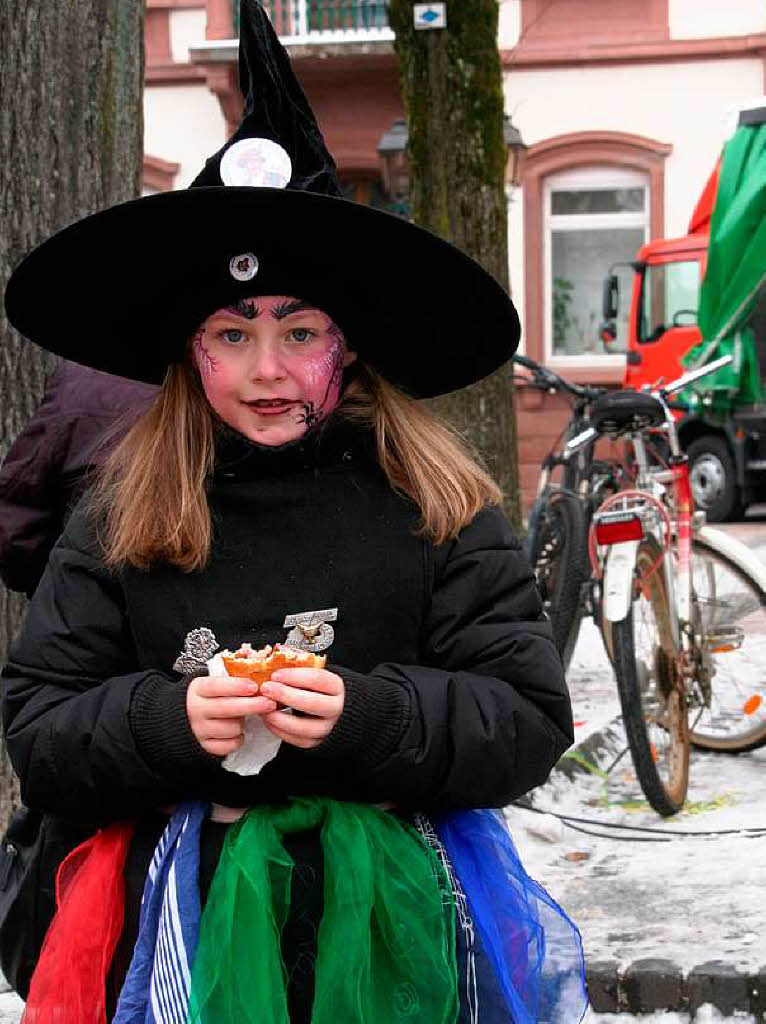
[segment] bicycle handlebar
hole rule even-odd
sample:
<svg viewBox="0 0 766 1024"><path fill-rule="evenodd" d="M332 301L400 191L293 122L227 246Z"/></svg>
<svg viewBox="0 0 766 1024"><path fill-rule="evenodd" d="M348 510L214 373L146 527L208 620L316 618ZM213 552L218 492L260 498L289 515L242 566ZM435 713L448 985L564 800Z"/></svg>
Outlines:
<svg viewBox="0 0 766 1024"><path fill-rule="evenodd" d="M551 389L565 391L577 398L589 401L594 400L602 395L606 389L577 385L566 380L553 371L524 356L516 354L512 358L512 362L518 364L531 372L534 379L530 383L535 387L546 390Z"/></svg>
<svg viewBox="0 0 766 1024"><path fill-rule="evenodd" d="M514 354L511 361L530 371L532 375L531 386L544 390L553 390L564 391L581 400L593 401L606 393L608 389L577 385L566 380L552 370L525 356ZM677 399L670 399L672 395L694 382L731 363L734 358L730 355L726 355L699 368L686 373L676 380L650 391L662 399L668 408L686 412L690 409L689 405Z"/></svg>

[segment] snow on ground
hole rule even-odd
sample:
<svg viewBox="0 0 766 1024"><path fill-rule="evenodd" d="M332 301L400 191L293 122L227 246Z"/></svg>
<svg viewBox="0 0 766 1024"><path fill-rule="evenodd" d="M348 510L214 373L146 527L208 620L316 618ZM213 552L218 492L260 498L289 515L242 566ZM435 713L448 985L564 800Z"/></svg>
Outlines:
<svg viewBox="0 0 766 1024"><path fill-rule="evenodd" d="M662 819L645 802L628 752L606 777L603 770L626 748L614 678L597 629L589 619L583 625L568 675L573 701L576 744L600 732L604 742L587 756L594 770L554 771L550 781L531 795L534 807L552 813L544 815L513 806L506 813L527 871L545 887L581 928L587 960L616 960L621 967L648 956L670 959L686 970L710 960L721 960L740 969L753 970L766 963L766 804L763 799L766 779L766 749L732 756L692 750L689 791L685 810L670 819ZM565 825L553 813L585 818L594 824L572 823L590 831L605 832L604 822L666 830L671 835L611 830L608 837L590 835ZM680 836L682 832L764 828L759 835ZM591 1015L589 1020L616 1023L624 1018ZM686 1019L671 1015L656 1019L675 1023ZM766 526L760 526L760 542L766 534Z"/></svg>
<svg viewBox="0 0 766 1024"><path fill-rule="evenodd" d="M7 991L0 994L0 1024L18 1024L24 1007L23 1001L13 992Z"/></svg>

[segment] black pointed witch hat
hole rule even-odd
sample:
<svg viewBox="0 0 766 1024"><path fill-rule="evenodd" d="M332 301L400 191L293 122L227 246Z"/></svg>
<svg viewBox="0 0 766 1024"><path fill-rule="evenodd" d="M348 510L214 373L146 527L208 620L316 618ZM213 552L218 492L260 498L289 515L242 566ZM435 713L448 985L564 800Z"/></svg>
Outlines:
<svg viewBox="0 0 766 1024"><path fill-rule="evenodd" d="M395 216L340 198L336 169L308 103L263 8L257 0L241 0L240 77L246 101L242 123L227 144L209 160L191 188L125 202L74 223L33 250L16 269L5 292L6 311L11 324L32 341L71 360L134 379L160 383L170 362L184 359L189 337L210 311L245 297L270 294L295 295L326 311L342 329L350 347L392 382L416 397L428 397L452 391L483 378L504 363L517 347L520 332L517 314L505 290L471 258L438 237Z"/></svg>

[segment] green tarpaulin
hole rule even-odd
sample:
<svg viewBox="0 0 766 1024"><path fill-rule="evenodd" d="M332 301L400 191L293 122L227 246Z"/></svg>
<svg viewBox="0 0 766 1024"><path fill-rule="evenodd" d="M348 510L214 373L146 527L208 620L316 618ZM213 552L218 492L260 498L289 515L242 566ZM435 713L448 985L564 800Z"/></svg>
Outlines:
<svg viewBox="0 0 766 1024"><path fill-rule="evenodd" d="M732 404L752 404L762 400L759 368L751 331L746 326L760 289L766 286L766 108L742 113L737 131L724 148L721 171L712 219L707 265L701 288L698 321L704 341L686 354L684 361L689 368L699 366L730 352L735 356L731 365L703 379L688 389L685 398L698 401L701 396L723 411ZM760 369L766 377L766 366Z"/></svg>

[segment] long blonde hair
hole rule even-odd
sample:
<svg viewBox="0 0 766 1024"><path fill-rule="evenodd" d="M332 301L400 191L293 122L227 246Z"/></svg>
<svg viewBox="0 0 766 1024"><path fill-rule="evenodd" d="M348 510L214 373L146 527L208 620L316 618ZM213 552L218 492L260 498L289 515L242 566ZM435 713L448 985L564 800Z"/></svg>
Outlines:
<svg viewBox="0 0 766 1024"><path fill-rule="evenodd" d="M215 421L195 368L187 361L171 365L158 397L107 460L94 490L94 510L103 526L101 537L107 564L115 567L128 564L143 570L160 561L190 572L205 567L212 542L212 525L205 487L215 459ZM421 512L420 531L437 544L456 535L484 506L500 504L502 496L498 486L472 455L465 441L419 402L404 394L360 361L335 413L364 423L375 431L378 459L392 487L410 498Z"/></svg>

